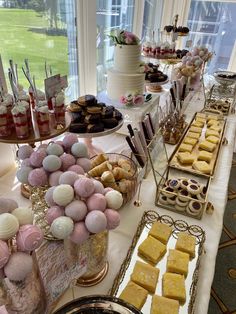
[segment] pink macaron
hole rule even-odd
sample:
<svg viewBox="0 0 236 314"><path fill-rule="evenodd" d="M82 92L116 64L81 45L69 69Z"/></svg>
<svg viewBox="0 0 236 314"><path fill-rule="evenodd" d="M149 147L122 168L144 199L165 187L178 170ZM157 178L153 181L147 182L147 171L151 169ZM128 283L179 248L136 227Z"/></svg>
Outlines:
<svg viewBox="0 0 236 314"><path fill-rule="evenodd" d="M70 240L76 244L80 244L84 242L88 239L90 234L86 227L84 222L78 222L76 223L75 223L73 232L72 233L69 238Z"/></svg>
<svg viewBox="0 0 236 314"><path fill-rule="evenodd" d="M29 252L33 251L38 248L39 248L43 241L43 233L41 229L38 226L34 225L27 224L20 227L19 231L17 233L16 238L16 242L18 251L25 251Z"/></svg>
<svg viewBox="0 0 236 314"><path fill-rule="evenodd" d="M28 181L31 186L43 186L47 185L48 181L47 174L43 168L37 168L35 169L34 169L30 172L28 177Z"/></svg>
<svg viewBox="0 0 236 314"><path fill-rule="evenodd" d="M53 221L57 218L61 216L64 216L65 214L63 207L58 206L56 205L57 206L52 206L47 210L45 218L48 223L49 224L51 225Z"/></svg>
<svg viewBox="0 0 236 314"><path fill-rule="evenodd" d="M118 227L120 223L120 215L116 210L110 209L106 209L104 212L105 215L107 219L107 229L109 230L114 229Z"/></svg>
<svg viewBox="0 0 236 314"><path fill-rule="evenodd" d="M84 177L85 178L81 178L75 181L74 188L76 193L79 197L86 198L93 194L95 189L95 187L92 179L91 179Z"/></svg>
<svg viewBox="0 0 236 314"><path fill-rule="evenodd" d="M103 194L98 193L94 193L96 194L91 195L86 201L87 206L89 211L96 210L104 211L106 209L107 205L106 199Z"/></svg>

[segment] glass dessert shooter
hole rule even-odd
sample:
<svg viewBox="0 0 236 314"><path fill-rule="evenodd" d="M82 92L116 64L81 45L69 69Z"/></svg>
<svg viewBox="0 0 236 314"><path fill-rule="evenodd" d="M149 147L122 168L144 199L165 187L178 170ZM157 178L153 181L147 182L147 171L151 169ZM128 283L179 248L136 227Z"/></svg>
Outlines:
<svg viewBox="0 0 236 314"><path fill-rule="evenodd" d="M41 136L50 134L49 114L49 110L47 106L43 106L41 107L37 107L36 110L36 115L39 132Z"/></svg>
<svg viewBox="0 0 236 314"><path fill-rule="evenodd" d="M0 106L0 137L5 137L9 135L10 133L10 129L7 124L7 109L4 105Z"/></svg>
<svg viewBox="0 0 236 314"><path fill-rule="evenodd" d="M15 127L16 135L19 138L25 138L29 137L29 131L28 124L27 111L25 107L26 106L19 105L15 105L17 106L14 106L11 112L12 112L13 119Z"/></svg>
<svg viewBox="0 0 236 314"><path fill-rule="evenodd" d="M58 93L54 100L54 108L55 118L57 125L60 124L64 126L65 126L65 99L64 92L59 92L61 93Z"/></svg>

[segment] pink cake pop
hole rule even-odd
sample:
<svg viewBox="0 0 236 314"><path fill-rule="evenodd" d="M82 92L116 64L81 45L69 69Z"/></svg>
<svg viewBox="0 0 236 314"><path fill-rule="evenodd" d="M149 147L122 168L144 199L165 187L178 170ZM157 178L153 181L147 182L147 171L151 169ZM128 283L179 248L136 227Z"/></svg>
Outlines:
<svg viewBox="0 0 236 314"><path fill-rule="evenodd" d="M10 212L14 210L16 208L18 208L18 206L17 202L11 199L5 198L0 198L0 214Z"/></svg>
<svg viewBox="0 0 236 314"><path fill-rule="evenodd" d="M32 251L38 248L39 248L43 241L43 233L39 227L35 225L33 225L28 224L20 227L16 237L16 242L18 251Z"/></svg>
<svg viewBox="0 0 236 314"><path fill-rule="evenodd" d="M30 159L31 165L38 168L42 166L43 159L47 156L46 152L43 150L37 150L39 151L35 151L31 154Z"/></svg>
<svg viewBox="0 0 236 314"><path fill-rule="evenodd" d="M68 134L63 138L63 145L65 148L66 149L70 149L73 144L78 142L78 137L74 134L70 134L72 133Z"/></svg>
<svg viewBox="0 0 236 314"><path fill-rule="evenodd" d="M43 161L43 167L46 171L51 172L52 172L56 171L60 169L62 165L62 161L61 160L58 156L54 155L49 155L45 157Z"/></svg>
<svg viewBox="0 0 236 314"><path fill-rule="evenodd" d="M14 252L10 257L8 262L5 266L4 268L4 272L6 276L9 280L16 281L23 281L32 270L33 266L33 261L32 256L26 253L20 252Z"/></svg>
<svg viewBox="0 0 236 314"><path fill-rule="evenodd" d="M42 186L47 185L48 180L47 175L44 169L42 168L38 168L40 169L35 169L31 171L28 177L28 181L31 186Z"/></svg>
<svg viewBox="0 0 236 314"><path fill-rule="evenodd" d="M46 144L40 144L42 145L38 146L37 150L44 150L44 152L47 148L48 144L44 143Z"/></svg>
<svg viewBox="0 0 236 314"><path fill-rule="evenodd" d="M21 166L22 167L31 167L31 165L30 158L26 158L22 161Z"/></svg>
<svg viewBox="0 0 236 314"><path fill-rule="evenodd" d="M56 205L57 206L53 206L49 208L48 209L46 215L46 217L45 217L48 223L49 224L51 225L53 221L54 220L59 217L62 216L64 216L65 213L63 207L58 206Z"/></svg>
<svg viewBox="0 0 236 314"><path fill-rule="evenodd" d="M66 171L70 166L75 165L76 161L74 157L75 156L73 156L69 154L64 154L60 156L60 158L62 162L62 167L63 171Z"/></svg>
<svg viewBox="0 0 236 314"><path fill-rule="evenodd" d="M83 220L87 213L87 207L85 203L83 201L79 200L75 200L70 203L70 204L65 207L65 212L66 216L70 217L71 218L75 221L79 221Z"/></svg>
<svg viewBox="0 0 236 314"><path fill-rule="evenodd" d="M105 215L107 219L107 229L109 230L114 229L118 227L120 223L120 214L116 211L112 209L106 209L104 212Z"/></svg>
<svg viewBox="0 0 236 314"><path fill-rule="evenodd" d="M73 165L69 167L68 170L68 171L72 171L78 174L82 174L83 175L85 173L83 168L81 166L77 165Z"/></svg>
<svg viewBox="0 0 236 314"><path fill-rule="evenodd" d="M91 160L87 158L78 158L77 161L77 165L81 166L84 170L85 172L89 172L87 171L91 170L92 166L91 164Z"/></svg>
<svg viewBox="0 0 236 314"><path fill-rule="evenodd" d="M30 157L30 156L33 152L34 151L32 147L29 145L23 145L22 147L21 145L18 151L18 158L21 160L23 160Z"/></svg>
<svg viewBox="0 0 236 314"><path fill-rule="evenodd" d="M56 206L56 204L53 199L53 192L55 188L55 186L51 186L53 187L50 187L47 191L45 195L45 200L48 206Z"/></svg>
<svg viewBox="0 0 236 314"><path fill-rule="evenodd" d="M10 255L9 249L7 243L1 240L0 241L0 269L4 267L7 262L8 262Z"/></svg>
<svg viewBox="0 0 236 314"><path fill-rule="evenodd" d="M3 267L1 270L0 268L0 280L5 278L5 275ZM1 310L1 306L0 305L0 310ZM8 314L7 311L6 314ZM1 311L0 312L1 314ZM3 312L3 314L4 314L4 313Z"/></svg>
<svg viewBox="0 0 236 314"><path fill-rule="evenodd" d="M93 180L93 181L95 188L94 193L97 193L104 194L105 189L104 188L103 184L99 181L97 180Z"/></svg>
<svg viewBox="0 0 236 314"><path fill-rule="evenodd" d="M96 210L89 212L85 219L85 224L89 232L90 231L92 233L97 233L101 232L105 230L107 225L107 219L104 213L100 211Z"/></svg>
<svg viewBox="0 0 236 314"><path fill-rule="evenodd" d="M105 210L107 205L106 198L105 199L104 195L98 193L94 193L96 194L91 195L86 201L87 206L89 211L96 210L104 211Z"/></svg>
<svg viewBox="0 0 236 314"><path fill-rule="evenodd" d="M70 171L67 171L63 173L62 174L59 179L59 184L68 184L72 186L74 186L75 181L78 179L78 174L74 172Z"/></svg>
<svg viewBox="0 0 236 314"><path fill-rule="evenodd" d="M58 170L59 171L56 171L50 174L49 177L49 184L52 188L52 186L56 186L59 185L59 180L60 176L64 173L63 172Z"/></svg>
<svg viewBox="0 0 236 314"><path fill-rule="evenodd" d="M77 195L83 198L87 198L88 197L94 193L95 187L93 182L94 181L88 178L84 177L85 178L81 178L75 181L74 187Z"/></svg>
<svg viewBox="0 0 236 314"><path fill-rule="evenodd" d="M54 144L58 144L59 145L64 149L63 141L59 140L54 142L56 143Z"/></svg>
<svg viewBox="0 0 236 314"><path fill-rule="evenodd" d="M84 242L88 239L90 234L86 227L84 222L79 222L74 224L74 229L72 233L69 238L71 241L77 244L80 244Z"/></svg>

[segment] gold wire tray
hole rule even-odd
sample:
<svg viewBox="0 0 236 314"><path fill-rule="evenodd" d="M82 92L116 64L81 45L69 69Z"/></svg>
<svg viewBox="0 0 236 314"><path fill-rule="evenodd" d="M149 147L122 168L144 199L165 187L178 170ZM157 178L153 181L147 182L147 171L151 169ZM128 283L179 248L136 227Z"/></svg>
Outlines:
<svg viewBox="0 0 236 314"><path fill-rule="evenodd" d="M188 225L188 223L182 220L175 220L167 215L160 216L156 211L146 211L143 215L125 259L121 266L120 270L115 279L112 287L109 293L110 295L118 297L130 279L130 276L133 270L134 263L140 258L137 255L137 250L139 245L147 235L153 223L157 221L167 224L173 228L172 234L168 243L168 249L169 247L169 243L175 243L179 231L186 232L195 237L196 241L195 258L189 262L189 272L185 282L187 287L186 292L186 300L185 305L181 306L180 309L179 314L194 314L194 306L197 290L198 275L201 255L203 254L204 250L203 246L205 241L205 233L202 228L196 225ZM165 271L166 268L163 269L161 263L165 262L168 253L166 253L164 257L157 265L160 270L159 278L155 294L161 295L161 276ZM151 304L151 296L149 295L147 300L142 309L143 313L149 313Z"/></svg>
<svg viewBox="0 0 236 314"><path fill-rule="evenodd" d="M222 129L220 135L219 143L215 145L217 146L216 147L213 152L213 157L210 162L210 165L212 170L210 174L206 174L192 168L192 165L185 165L181 164L178 160L177 155L178 154L180 145L182 144L185 137L191 126L193 121L195 120L197 113L195 113L188 127L185 132L184 136L183 136L181 141L176 147L169 159L169 165L170 167L192 173L193 174L200 175L208 177L213 177L217 163L221 146L224 144L227 144L227 140L224 138L224 134L226 125L226 121L223 119L219 119L220 125ZM192 153L196 159L197 161L198 154L200 150L199 146L200 142L200 140L194 147ZM202 132L201 138L203 139L205 134L206 129L206 125L205 125ZM207 115L209 114L213 114L210 112L203 112Z"/></svg>

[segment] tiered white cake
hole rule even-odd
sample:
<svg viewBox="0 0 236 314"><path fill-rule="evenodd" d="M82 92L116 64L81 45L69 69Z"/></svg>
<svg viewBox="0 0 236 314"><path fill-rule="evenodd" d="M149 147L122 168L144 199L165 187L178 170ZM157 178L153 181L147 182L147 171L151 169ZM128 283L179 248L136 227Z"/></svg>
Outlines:
<svg viewBox="0 0 236 314"><path fill-rule="evenodd" d="M108 70L107 83L107 93L109 98L113 100L119 100L121 96L124 96L128 93L132 93L143 94L144 86L145 74L139 72L140 67L141 49L141 45L121 45L119 44L115 46L114 59L114 68Z"/></svg>

